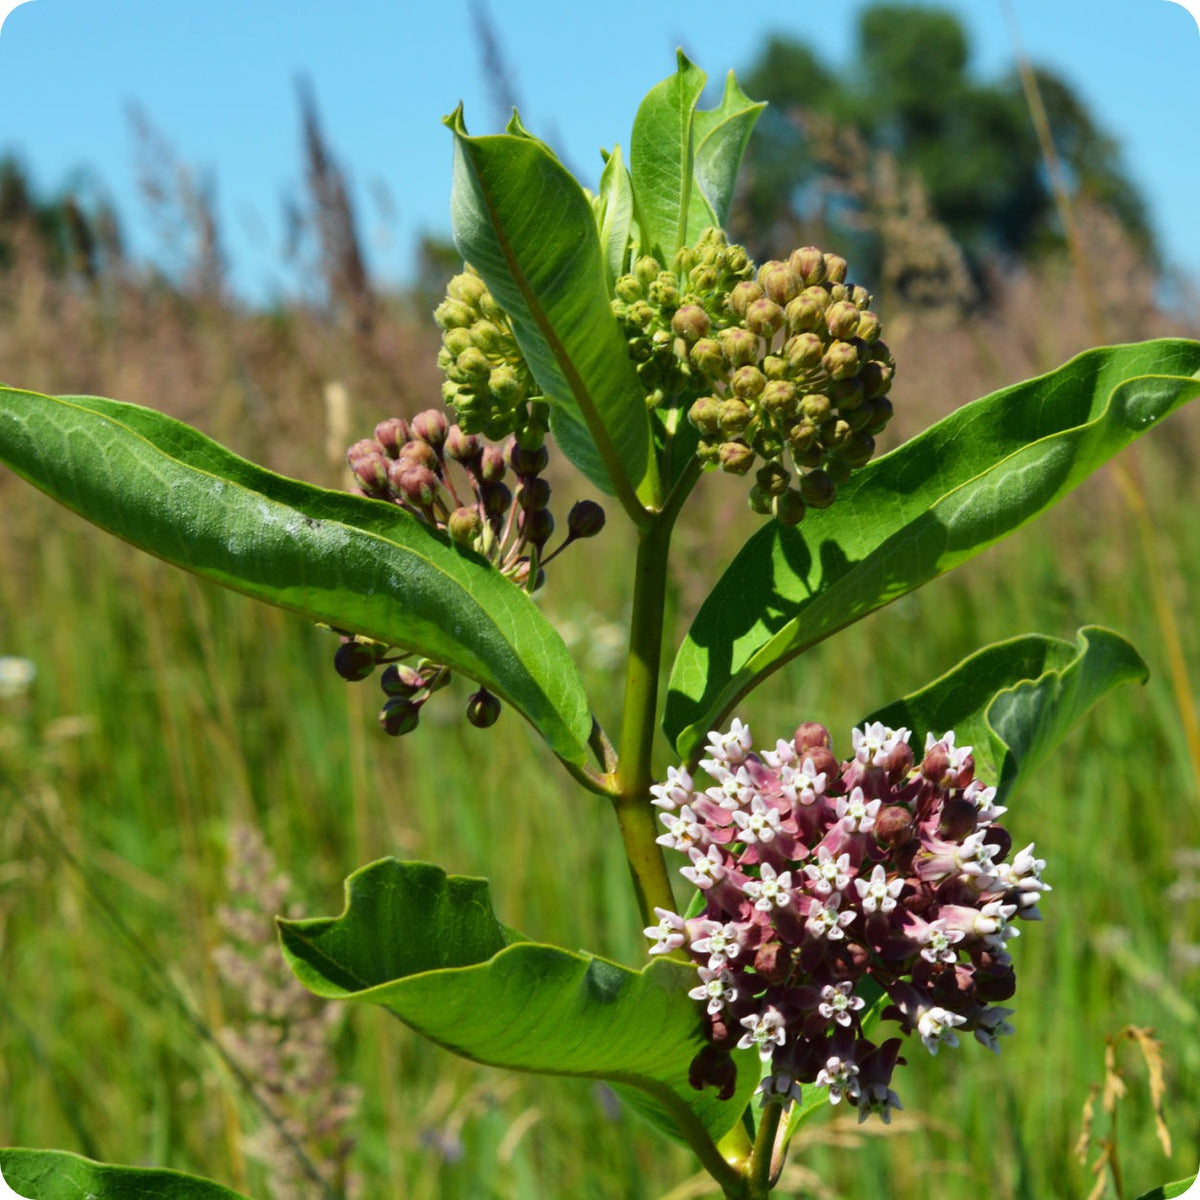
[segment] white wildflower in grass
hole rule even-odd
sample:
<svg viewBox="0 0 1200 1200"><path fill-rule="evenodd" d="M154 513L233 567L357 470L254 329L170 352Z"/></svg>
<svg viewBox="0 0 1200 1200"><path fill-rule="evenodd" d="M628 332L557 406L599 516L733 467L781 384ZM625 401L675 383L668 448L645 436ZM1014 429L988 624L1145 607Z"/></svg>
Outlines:
<svg viewBox="0 0 1200 1200"><path fill-rule="evenodd" d="M37 673L36 665L30 659L14 656L0 656L0 699L14 698L26 692L31 688Z"/></svg>

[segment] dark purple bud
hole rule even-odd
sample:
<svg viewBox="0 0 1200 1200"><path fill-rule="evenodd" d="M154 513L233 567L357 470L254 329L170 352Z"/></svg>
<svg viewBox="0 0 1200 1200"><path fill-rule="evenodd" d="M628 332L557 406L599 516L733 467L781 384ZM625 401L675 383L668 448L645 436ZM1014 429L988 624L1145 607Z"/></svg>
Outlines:
<svg viewBox="0 0 1200 1200"><path fill-rule="evenodd" d="M501 703L499 699L484 688L472 694L468 701L466 711L467 719L474 727L482 729L488 728L495 724L501 712Z"/></svg>
<svg viewBox="0 0 1200 1200"><path fill-rule="evenodd" d="M393 459L397 457L400 447L409 437L408 425L402 418L392 417L380 422L375 428L375 437L388 456Z"/></svg>
<svg viewBox="0 0 1200 1200"><path fill-rule="evenodd" d="M366 679L374 672L378 662L377 648L375 644L350 640L343 643L334 654L334 668L343 679L356 682Z"/></svg>
<svg viewBox="0 0 1200 1200"><path fill-rule="evenodd" d="M891 805L881 809L876 818L873 832L878 843L882 846L892 849L898 849L910 843L914 836L914 819L909 810L900 805Z"/></svg>
<svg viewBox="0 0 1200 1200"><path fill-rule="evenodd" d="M518 517L518 528L522 535L531 543L540 549L552 535L555 524L553 517L547 509L538 509L536 510L523 510Z"/></svg>
<svg viewBox="0 0 1200 1200"><path fill-rule="evenodd" d="M836 486L825 471L818 468L807 473L800 480L801 495L809 507L820 509L828 507L836 497Z"/></svg>
<svg viewBox="0 0 1200 1200"><path fill-rule="evenodd" d="M512 494L510 490L504 483L498 482L483 483L481 494L485 512L489 516L500 516L507 512L512 502Z"/></svg>
<svg viewBox="0 0 1200 1200"><path fill-rule="evenodd" d="M542 477L534 477L523 480L518 492L518 498L522 508L529 510L542 510L548 506L551 496L551 488L548 480Z"/></svg>
<svg viewBox="0 0 1200 1200"><path fill-rule="evenodd" d="M718 1098L723 1101L731 1099L736 1092L737 1080L737 1067L728 1051L707 1043L696 1055L689 1066L689 1082L695 1090L702 1091L707 1087L717 1088Z"/></svg>
<svg viewBox="0 0 1200 1200"><path fill-rule="evenodd" d="M806 509L803 498L798 490L789 487L787 491L775 497L772 502L772 512L775 518L782 526L795 526L803 519Z"/></svg>
<svg viewBox="0 0 1200 1200"><path fill-rule="evenodd" d="M865 428L866 433L877 435L883 431L889 423L894 413L894 408L890 400L883 396L879 396L863 405L871 409L871 417Z"/></svg>
<svg viewBox="0 0 1200 1200"><path fill-rule="evenodd" d="M1012 836L1006 829L998 825L990 825L983 839L985 844L998 847L993 860L1000 863L1007 858L1012 846Z"/></svg>
<svg viewBox="0 0 1200 1200"><path fill-rule="evenodd" d="M976 968L975 977L977 999L986 1003L996 1003L1005 1001L1014 995L1016 988L1015 968L1010 964L1003 964L986 957Z"/></svg>
<svg viewBox="0 0 1200 1200"><path fill-rule="evenodd" d="M527 477L539 475L549 463L549 453L544 444L528 449L522 446L514 439L510 439L504 450L505 460L517 475Z"/></svg>
<svg viewBox="0 0 1200 1200"><path fill-rule="evenodd" d="M397 696L390 699L385 703L379 715L379 722L384 732L391 736L401 736L411 732L418 726L420 704L410 699Z"/></svg>
<svg viewBox="0 0 1200 1200"><path fill-rule="evenodd" d="M791 474L778 462L769 462L756 472L756 485L766 496L773 497L779 495L788 489L791 481Z"/></svg>
<svg viewBox="0 0 1200 1200"><path fill-rule="evenodd" d="M958 797L951 797L944 801L938 827L938 834L947 840L961 841L975 831L977 824L977 810L971 801Z"/></svg>
<svg viewBox="0 0 1200 1200"><path fill-rule="evenodd" d="M950 762L950 757L945 743L940 741L933 744L926 753L920 765L920 772L923 777L934 784L941 784L949 770Z"/></svg>
<svg viewBox="0 0 1200 1200"><path fill-rule="evenodd" d="M391 663L387 666L381 676L380 682L383 691L390 697L410 698L426 687L425 680L417 670L408 664Z"/></svg>
<svg viewBox="0 0 1200 1200"><path fill-rule="evenodd" d="M604 528L606 517L603 508L593 500L582 500L575 503L569 512L567 521L569 537L573 539L593 537Z"/></svg>

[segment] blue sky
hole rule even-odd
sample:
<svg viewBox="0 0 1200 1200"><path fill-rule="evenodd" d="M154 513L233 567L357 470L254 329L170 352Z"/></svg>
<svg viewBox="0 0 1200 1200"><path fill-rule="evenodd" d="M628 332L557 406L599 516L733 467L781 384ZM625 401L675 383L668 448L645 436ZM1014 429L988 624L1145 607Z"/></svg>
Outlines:
<svg viewBox="0 0 1200 1200"><path fill-rule="evenodd" d="M499 129L471 29L469 0L98 0L33 0L11 12L0 34L0 153L16 152L42 189L57 190L85 171L102 181L123 216L135 250L149 252L155 245L137 189L130 104L140 104L183 162L215 178L224 237L240 291L262 299L286 286L290 277L279 265L284 233L282 199L297 192L302 175L294 79L302 72L312 80L327 136L351 176L373 266L385 279L405 279L418 231L447 232L451 143L439 120L462 99L472 133ZM672 71L678 44L718 82L728 68L744 69L771 30L802 37L833 65L849 63L861 0L766 5L607 0L602 4L565 4L560 0L490 0L528 128L554 144L590 187L599 173L598 147L626 142L637 103L648 88ZM1168 0L1010 0L1028 54L1065 77L1124 148L1126 165L1151 202L1154 223L1170 261L1200 279L1200 87L1200 30L1189 12ZM946 0L970 31L976 76L995 79L1012 64L1013 42L1000 0ZM398 211L386 220L372 197L382 184Z"/></svg>

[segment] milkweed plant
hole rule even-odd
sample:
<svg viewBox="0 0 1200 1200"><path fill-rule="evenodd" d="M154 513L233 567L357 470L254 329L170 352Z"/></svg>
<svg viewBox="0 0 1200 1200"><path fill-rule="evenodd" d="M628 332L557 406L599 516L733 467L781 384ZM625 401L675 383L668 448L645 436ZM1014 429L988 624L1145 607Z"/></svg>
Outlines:
<svg viewBox="0 0 1200 1200"><path fill-rule="evenodd" d="M20 476L108 531L192 572L332 628L335 670L348 680L378 679L383 732L418 737L421 714L453 673L474 682L464 719L483 729L518 713L539 734L577 787L612 808L646 933L646 957L628 965L526 939L493 915L487 882L389 858L348 877L344 912L332 918L280 921L282 952L298 979L319 997L381 1005L424 1036L479 1063L601 1079L666 1136L687 1144L727 1198L755 1200L772 1192L800 1126L833 1107L884 1123L904 1104L903 1063L975 1040L996 1051L1020 1024L1013 941L1040 917L1054 878L1013 801L1016 789L1100 696L1146 667L1118 633L1086 626L1073 643L1033 634L983 648L923 689L867 711L853 729L825 729L799 699L777 728L750 730L738 703L773 671L1024 525L1147 429L1200 392L1200 343L1174 339L1092 349L1050 373L969 403L883 456L875 442L890 420L896 364L871 297L835 250L802 245L758 264L724 232L743 152L761 110L730 75L716 107L698 108L706 76L680 53L676 72L648 92L636 115L627 155L611 149L593 195L514 114L503 135L469 135L461 108L445 120L454 146L451 219L464 264L438 308L442 402L416 414L388 415L349 449L350 494L273 475L160 412L105 399L0 389L0 458ZM606 523L627 522L637 540L620 723L603 729L565 642L538 605L559 574L584 566L575 542L604 536ZM665 620L672 536L703 474L744 497L762 521L717 580L677 646ZM46 1150L0 1154L8 1183L50 1200L129 1172ZM135 1172L165 1197L232 1197L224 1187L174 1173ZM552 483L569 463L597 494L560 512Z"/></svg>

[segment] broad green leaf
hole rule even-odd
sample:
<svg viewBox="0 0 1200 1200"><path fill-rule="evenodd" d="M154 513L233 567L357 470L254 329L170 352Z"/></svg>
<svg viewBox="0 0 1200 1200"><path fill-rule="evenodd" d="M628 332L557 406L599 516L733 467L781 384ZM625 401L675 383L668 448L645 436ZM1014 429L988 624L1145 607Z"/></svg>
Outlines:
<svg viewBox="0 0 1200 1200"><path fill-rule="evenodd" d="M1149 674L1145 662L1128 641L1110 630L1091 625L1080 629L1075 643L1032 633L981 649L924 688L873 713L868 720L913 730L911 743L919 757L927 732L937 737L954 729L957 745L972 745L978 777L997 785L1001 802L1021 778L1032 773L1095 703L1108 692L1126 681L1144 682Z"/></svg>
<svg viewBox="0 0 1200 1200"><path fill-rule="evenodd" d="M728 221L738 174L747 144L757 121L766 104L751 101L739 87L732 69L727 76L721 104L712 110L696 110L694 120L694 178L697 185L690 204L687 241L693 245L708 225L724 226Z"/></svg>
<svg viewBox="0 0 1200 1200"><path fill-rule="evenodd" d="M605 266L605 275L608 291L612 292L616 279L627 271L629 241L633 217L633 194L629 173L625 166L619 146L615 146L606 159L595 204L596 218Z"/></svg>
<svg viewBox="0 0 1200 1200"><path fill-rule="evenodd" d="M1012 386L959 409L907 443L861 470L840 490L836 503L791 529L768 523L742 548L702 606L673 664L663 729L686 760L747 690L810 646L976 555L1050 506L1130 442L1200 392L1200 342L1166 339L1088 351L1047 375Z"/></svg>
<svg viewBox="0 0 1200 1200"><path fill-rule="evenodd" d="M170 1170L117 1166L99 1163L68 1152L19 1149L0 1149L0 1194L10 1195L2 1190L4 1184L24 1200L246 1200L240 1194L212 1181Z"/></svg>
<svg viewBox="0 0 1200 1200"><path fill-rule="evenodd" d="M1192 1176L1187 1179L1178 1181L1158 1187L1142 1195L1138 1200L1172 1200L1180 1197L1191 1196L1192 1190L1200 1179L1200 1176Z"/></svg>
<svg viewBox="0 0 1200 1200"><path fill-rule="evenodd" d="M455 243L514 322L514 334L538 384L551 403L555 435L564 453L600 488L628 496L639 490L644 500L652 499L656 487L644 393L612 310L606 281L607 249L602 244L590 202L579 184L544 144L524 133L474 137L467 134L460 108L445 121L453 133L455 150L451 210Z"/></svg>
<svg viewBox="0 0 1200 1200"><path fill-rule="evenodd" d="M0 460L46 493L100 527L169 562L232 589L332 626L412 649L477 679L524 714L559 755L575 765L585 762L592 722L578 672L561 638L528 597L478 555L464 551L397 507L285 478L244 461L186 425L153 410L93 397L52 397L0 387Z"/></svg>
<svg viewBox="0 0 1200 1200"><path fill-rule="evenodd" d="M705 73L689 61L681 49L677 53L677 72L651 89L642 102L635 117L630 144L630 168L639 219L643 225L643 253L657 252L668 265L679 247L687 243L695 167L693 132L696 105L707 81ZM706 224L717 224L712 210ZM702 196L698 203L709 205Z"/></svg>
<svg viewBox="0 0 1200 1200"><path fill-rule="evenodd" d="M486 880L449 876L435 866L387 859L360 869L346 881L347 906L339 918L279 922L284 954L301 983L321 997L382 1005L419 1033L459 1055L484 1064L521 1071L602 1079L612 1083L658 1126L678 1137L702 1128L715 1142L734 1126L757 1084L756 1055L740 1051L737 1095L720 1102L711 1088L699 1093L688 1084L688 1064L705 1043L698 1005L685 994L697 979L692 967L659 958L639 972L591 955L527 941L496 921Z"/></svg>

